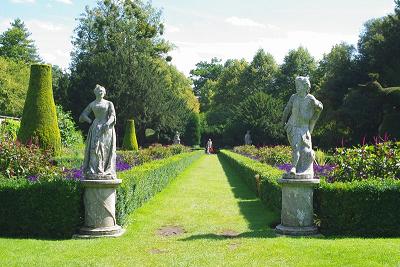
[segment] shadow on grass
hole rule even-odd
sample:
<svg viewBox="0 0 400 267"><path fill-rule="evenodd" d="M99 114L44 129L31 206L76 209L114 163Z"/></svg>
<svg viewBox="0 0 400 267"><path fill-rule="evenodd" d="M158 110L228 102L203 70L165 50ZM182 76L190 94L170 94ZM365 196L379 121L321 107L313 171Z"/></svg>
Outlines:
<svg viewBox="0 0 400 267"><path fill-rule="evenodd" d="M236 199L241 213L248 222L248 226L251 231L238 234L234 236L224 236L223 234L213 233L198 235L193 235L181 240L185 241L203 239L210 239L219 240L239 238L271 238L276 237L274 229L280 220L278 214L266 208L262 202L258 199L254 192L251 191L243 180L237 174L231 166L222 158L218 156L220 162Z"/></svg>
<svg viewBox="0 0 400 267"><path fill-rule="evenodd" d="M238 204L240 211L247 221L251 230L256 231L260 231L266 229L273 230L280 221L279 215L266 207L256 195L248 186L245 182L235 171L224 158L219 156L218 158L221 164L225 174L227 178Z"/></svg>

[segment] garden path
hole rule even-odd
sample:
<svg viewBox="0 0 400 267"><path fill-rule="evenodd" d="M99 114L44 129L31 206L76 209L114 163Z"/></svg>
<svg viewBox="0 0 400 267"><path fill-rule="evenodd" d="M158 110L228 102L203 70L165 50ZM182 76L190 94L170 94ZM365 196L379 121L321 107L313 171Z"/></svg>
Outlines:
<svg viewBox="0 0 400 267"><path fill-rule="evenodd" d="M400 239L316 238L298 238L276 237L273 230L268 225L278 220L277 215L267 209L246 186L225 162L219 160L216 155L205 155L178 177L163 191L131 215L132 221L123 237L112 239L78 240L56 240L14 239L0 238L0 266L66 266L228 266L282 266L305 265L309 266L344 265L395 265L400 263Z"/></svg>

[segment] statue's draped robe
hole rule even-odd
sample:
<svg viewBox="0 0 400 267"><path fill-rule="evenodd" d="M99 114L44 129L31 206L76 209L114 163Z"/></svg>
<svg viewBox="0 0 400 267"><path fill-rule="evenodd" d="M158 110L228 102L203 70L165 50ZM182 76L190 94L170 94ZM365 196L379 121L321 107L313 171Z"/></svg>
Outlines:
<svg viewBox="0 0 400 267"><path fill-rule="evenodd" d="M114 107L112 102L105 100L98 102L95 101L89 104L82 113L88 116L93 111L95 118L88 132L86 143L85 153L83 166L83 170L87 179L116 179L116 135L114 127L116 122L116 116ZM105 123L109 123L108 129L103 132L102 127Z"/></svg>

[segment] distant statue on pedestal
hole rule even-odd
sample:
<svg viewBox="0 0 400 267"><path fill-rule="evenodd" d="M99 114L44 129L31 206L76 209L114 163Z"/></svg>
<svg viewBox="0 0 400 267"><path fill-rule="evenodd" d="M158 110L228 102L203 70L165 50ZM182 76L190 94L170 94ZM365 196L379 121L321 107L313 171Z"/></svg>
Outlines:
<svg viewBox="0 0 400 267"><path fill-rule="evenodd" d="M180 138L180 134L177 130L176 132L173 140L173 144L180 144L180 140L181 142Z"/></svg>
<svg viewBox="0 0 400 267"><path fill-rule="evenodd" d="M250 130L248 130L245 135L244 140L245 145L252 145L252 138L251 140Z"/></svg>
<svg viewBox="0 0 400 267"><path fill-rule="evenodd" d="M303 178L313 178L313 164L315 156L312 146L311 135L313 131L315 124L318 119L323 107L322 103L316 99L313 95L309 94L311 85L308 77L304 77L298 76L295 81L296 89L296 93L291 96L289 101L286 105L282 119L292 151L292 168L290 171L290 175L295 176L303 176ZM287 120L289 115L290 115L289 120Z"/></svg>

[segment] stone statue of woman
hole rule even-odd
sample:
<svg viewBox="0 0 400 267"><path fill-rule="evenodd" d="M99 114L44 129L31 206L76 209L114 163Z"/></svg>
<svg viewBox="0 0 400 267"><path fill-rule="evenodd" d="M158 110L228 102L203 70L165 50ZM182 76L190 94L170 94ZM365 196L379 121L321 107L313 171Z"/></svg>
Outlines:
<svg viewBox="0 0 400 267"><path fill-rule="evenodd" d="M282 123L284 124L288 139L292 149L292 168L289 175L307 179L313 178L313 164L315 156L312 147L311 137L315 124L318 119L323 107L322 103L316 99L313 95L309 94L311 85L308 77L302 77L300 76L295 79L296 93L291 96L289 101L286 105L282 119ZM288 119L289 113L290 115L289 121Z"/></svg>
<svg viewBox="0 0 400 267"><path fill-rule="evenodd" d="M105 88L97 84L93 92L97 98L86 107L80 116L79 121L91 124L87 137L85 151L83 169L86 180L105 180L116 179L116 135L114 127L116 120L116 116L113 103L104 99L106 92ZM95 119L92 121L89 116L92 111L94 113Z"/></svg>

